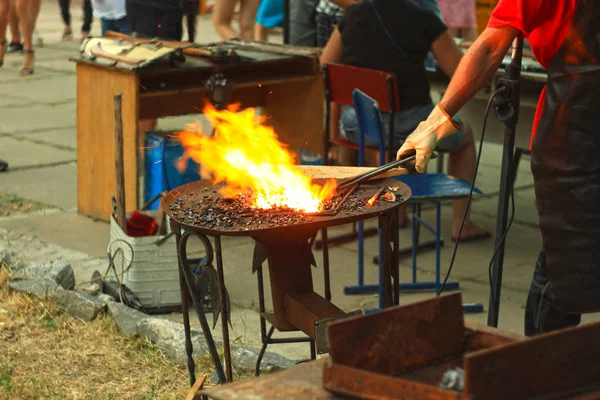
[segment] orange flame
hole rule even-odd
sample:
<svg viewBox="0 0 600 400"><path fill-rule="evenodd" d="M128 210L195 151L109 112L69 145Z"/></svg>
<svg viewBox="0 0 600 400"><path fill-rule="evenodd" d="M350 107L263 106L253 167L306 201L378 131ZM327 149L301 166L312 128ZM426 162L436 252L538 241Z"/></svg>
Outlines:
<svg viewBox="0 0 600 400"><path fill-rule="evenodd" d="M261 209L269 209L277 207L283 207L305 212L317 212L323 210L324 202L333 196L336 187L334 179L323 185L313 184L310 178L302 174L295 166L294 157L279 141L273 128L263 125L265 117L257 117L252 107L238 112L238 106L234 105L223 111L218 111L209 104L202 111L215 128L215 134L211 136L204 135L191 126L178 136L185 150L184 159L189 157L201 165L203 178L208 171L216 183L226 182L226 186L221 190L221 194L229 198L234 198L245 192L250 192L253 196L249 207Z"/></svg>

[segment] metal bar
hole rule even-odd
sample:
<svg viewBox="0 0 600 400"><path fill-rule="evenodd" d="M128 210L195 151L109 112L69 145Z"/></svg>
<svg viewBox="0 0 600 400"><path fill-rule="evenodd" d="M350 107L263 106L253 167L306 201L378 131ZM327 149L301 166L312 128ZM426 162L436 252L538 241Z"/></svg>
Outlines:
<svg viewBox="0 0 600 400"><path fill-rule="evenodd" d="M352 231L346 234L342 234L328 239L328 245L332 247L352 242L358 239L358 235L355 222L352 225ZM378 228L368 228L363 230L363 237L369 237L374 236L378 234ZM323 250L323 240L316 240L313 247L317 250Z"/></svg>
<svg viewBox="0 0 600 400"><path fill-rule="evenodd" d="M230 348L228 320L229 310L227 310L227 298L225 289L221 240L219 235L214 237L215 242L216 260L219 285L219 292L221 312L221 320L223 339L223 343L225 363L227 381L231 382L233 380L232 373L231 357Z"/></svg>
<svg viewBox="0 0 600 400"><path fill-rule="evenodd" d="M436 229L432 227L427 223L420 218L416 216L414 218L424 227L431 233L434 235L436 234ZM437 203L436 207L440 207L442 205L439 203Z"/></svg>
<svg viewBox="0 0 600 400"><path fill-rule="evenodd" d="M399 291L400 293L399 284L399 220L399 208L396 208L392 217L392 223L391 232L393 243L393 262L394 284L394 305L399 305Z"/></svg>
<svg viewBox="0 0 600 400"><path fill-rule="evenodd" d="M195 310L199 320L204 337L206 342L220 382L222 383L226 382L225 374L223 368L208 322L204 313L203 303L201 297L200 299L193 284L193 278L187 260L187 241L191 235L198 235L197 233L187 232L181 236L180 243L178 250L179 261L181 266L180 270L184 276L187 290L193 301ZM226 319L226 314L223 314L222 319Z"/></svg>
<svg viewBox="0 0 600 400"><path fill-rule="evenodd" d="M436 281L431 281L429 282L405 283L399 283L398 286L399 292L411 292L429 290L433 291L436 287ZM379 289L379 284L366 284L368 285L354 286L346 286L344 289L344 295L357 295L377 293ZM460 285L458 281L448 281L445 287L445 290L449 291L460 290Z"/></svg>
<svg viewBox="0 0 600 400"><path fill-rule="evenodd" d="M269 344L282 344L299 343L310 342L312 339L308 337L298 337L296 338L271 338L269 342Z"/></svg>
<svg viewBox="0 0 600 400"><path fill-rule="evenodd" d="M183 270L184 266L183 266L180 258L178 257L179 269L178 267L180 286L180 290L182 305L182 310L185 338L185 344L187 360L187 364L190 382L190 387L193 386L196 380L195 373L195 363L193 357L193 348L191 340L191 333L188 306L188 301L189 297L185 281ZM179 248L181 237L180 230L176 235L176 244L178 250Z"/></svg>
<svg viewBox="0 0 600 400"><path fill-rule="evenodd" d="M419 238L417 232L418 218L416 215L417 204L413 204L413 212L411 216L412 222L411 233L412 231L412 282L415 283L417 282L417 258L418 242Z"/></svg>
<svg viewBox="0 0 600 400"><path fill-rule="evenodd" d="M441 204L437 202L436 209L436 231L435 235L436 239L436 281L435 279L436 285L436 295L439 295L440 285L440 257L441 245L440 241L441 219Z"/></svg>
<svg viewBox="0 0 600 400"><path fill-rule="evenodd" d="M329 302L331 299L330 274L329 262L328 239L327 230L325 227L322 231L323 253L323 267L324 273L325 297Z"/></svg>
<svg viewBox="0 0 600 400"><path fill-rule="evenodd" d="M382 280L381 284L382 288L381 296L382 300L382 308L390 307L393 303L392 298L390 277L391 279L390 268L390 254L391 252L389 246L384 246L382 253ZM389 243L389 230L386 229L389 223L390 214L389 212L379 216L379 226L381 230L381 238L384 243Z"/></svg>
<svg viewBox="0 0 600 400"><path fill-rule="evenodd" d="M380 257L378 267L378 277L379 287L378 291L379 299L379 307L383 309L383 272L384 268L383 263L384 260L389 260L389 257L384 257L383 252L388 250L384 250L383 245L383 234L382 230L386 228L379 226L379 237L378 244Z"/></svg>
<svg viewBox="0 0 600 400"><path fill-rule="evenodd" d="M311 360L315 360L316 358L316 342L312 339L310 339L310 358Z"/></svg>
<svg viewBox="0 0 600 400"><path fill-rule="evenodd" d="M364 222L359 220L358 225L358 285L361 286L364 284Z"/></svg>
<svg viewBox="0 0 600 400"><path fill-rule="evenodd" d="M259 353L255 369L255 376L260 376L260 367L264 354L269 343L269 341L271 337L274 332L275 328L273 325L266 336L266 340L263 340L263 344Z"/></svg>
<svg viewBox="0 0 600 400"><path fill-rule="evenodd" d="M264 291L264 283L263 276L262 265L258 268L257 272L257 280L258 280L257 284L258 288L259 304L259 312L261 316L260 321L261 337L261 341L264 342L267 334L266 329L266 321L261 315L266 312L265 306Z"/></svg>

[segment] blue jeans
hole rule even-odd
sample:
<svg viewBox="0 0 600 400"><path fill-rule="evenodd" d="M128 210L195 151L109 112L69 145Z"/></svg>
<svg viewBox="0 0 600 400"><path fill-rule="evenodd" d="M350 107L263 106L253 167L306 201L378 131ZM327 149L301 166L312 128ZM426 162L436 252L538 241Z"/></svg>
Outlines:
<svg viewBox="0 0 600 400"><path fill-rule="evenodd" d="M554 304L552 300L552 292L545 250L542 248L537 260L532 281L527 300L525 312L525 336L532 336L551 331L579 325L581 321L581 314L570 314L560 310Z"/></svg>
<svg viewBox="0 0 600 400"><path fill-rule="evenodd" d="M112 31L119 32L124 34L131 35L132 30L127 21L126 17L117 20L113 20L102 18L100 19L101 23L101 33L103 37L107 31Z"/></svg>
<svg viewBox="0 0 600 400"><path fill-rule="evenodd" d="M432 104L426 106L414 107L395 113L394 124L393 147L397 149L405 140L407 136L415 130L419 123L427 119L427 118L435 106ZM348 140L356 144L359 142L359 134L356 116L354 108L348 106L344 106L340 120L340 127L341 135ZM445 138L440 141L437 148L438 151L451 152L459 148L463 139L464 134L463 123L456 115L453 119L460 124L461 130L456 133ZM388 136L388 126L391 114L389 113L382 113L382 120L384 132L384 139L387 148ZM377 139L365 135L365 147L377 147L378 143Z"/></svg>

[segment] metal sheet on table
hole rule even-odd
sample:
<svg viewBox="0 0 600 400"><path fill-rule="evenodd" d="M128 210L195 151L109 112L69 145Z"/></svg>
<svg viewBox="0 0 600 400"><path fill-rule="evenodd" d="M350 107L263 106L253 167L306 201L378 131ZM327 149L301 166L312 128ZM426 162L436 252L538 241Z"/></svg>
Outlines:
<svg viewBox="0 0 600 400"><path fill-rule="evenodd" d="M213 388L202 390L202 394L216 400L239 400L243 399L262 400L287 400L291 399L300 400L335 400L343 398L326 391L322 386L324 364L330 361L327 356L316 361L300 364L290 369L263 376L230 383Z"/></svg>

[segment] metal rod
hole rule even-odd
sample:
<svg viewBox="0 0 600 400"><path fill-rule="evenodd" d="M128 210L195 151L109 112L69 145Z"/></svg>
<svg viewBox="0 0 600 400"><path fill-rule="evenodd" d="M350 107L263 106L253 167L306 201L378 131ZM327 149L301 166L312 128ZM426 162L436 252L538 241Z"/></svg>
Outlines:
<svg viewBox="0 0 600 400"><path fill-rule="evenodd" d="M258 289L259 303L259 311L261 314L260 322L261 336L261 341L264 342L266 337L266 322L262 314L266 312L265 308L264 289L264 282L263 277L262 264L257 270Z"/></svg>
<svg viewBox="0 0 600 400"><path fill-rule="evenodd" d="M260 376L260 368L263 356L269 343L269 341L274 332L275 328L276 327L272 326L271 327L266 337L264 341L263 339L263 344L259 353L255 369L255 376Z"/></svg>
<svg viewBox="0 0 600 400"><path fill-rule="evenodd" d="M180 257L178 257L179 270L180 290L182 306L182 310L185 338L185 347L186 351L188 372L189 372L190 386L193 386L195 382L195 363L193 357L193 348L191 340L191 333L188 306L188 299L189 297L183 271L184 266L183 265ZM176 241L177 249L180 249L181 233L176 233Z"/></svg>
<svg viewBox="0 0 600 400"><path fill-rule="evenodd" d="M400 291L399 280L399 219L399 212L400 208L396 208L392 217L393 219L392 223L391 232L393 243L393 261L394 285L394 305L399 305L399 295Z"/></svg>
<svg viewBox="0 0 600 400"><path fill-rule="evenodd" d="M392 305L390 274L390 250L389 246L385 246L382 251L381 270L381 294L382 301L381 303L383 309ZM389 230L387 229L389 224L390 212L379 216L379 227L381 231L381 241L384 243L389 243Z"/></svg>
<svg viewBox="0 0 600 400"><path fill-rule="evenodd" d="M310 356L311 360L315 360L316 358L316 343L315 341L311 339L310 342Z"/></svg>
<svg viewBox="0 0 600 400"><path fill-rule="evenodd" d="M228 317L229 313L227 301L227 296L225 288L223 267L222 252L221 240L220 236L214 236L215 244L217 270L219 283L219 292L221 312L222 317L221 318L225 364L227 381L231 382L233 380L232 373L231 357L229 336Z"/></svg>
<svg viewBox="0 0 600 400"><path fill-rule="evenodd" d="M198 234L191 232L185 232L181 237L178 249L180 264L180 271L183 273L187 290L193 301L195 310L212 359L215 366L215 370L221 384L226 382L225 375L221 361L204 311L202 299L198 296L193 283L193 278L187 260L187 242L190 236ZM224 313L221 319L226 319L226 315Z"/></svg>
<svg viewBox="0 0 600 400"><path fill-rule="evenodd" d="M498 249L496 256L492 265L490 298L488 316L488 326L497 327L498 325L505 246L505 239L504 235L507 225L509 203L512 186L512 177L509 172L513 157L515 144L516 126L518 122L520 103L520 88L519 83L521 72L523 45L523 38L519 35L513 42L512 62L506 67L504 76L498 84L506 90L497 95L495 109L498 119L505 123L505 134L502 161L495 241L494 249Z"/></svg>
<svg viewBox="0 0 600 400"><path fill-rule="evenodd" d="M325 297L329 302L331 299L330 275L329 260L328 243L328 239L327 228L323 228L321 232L322 232L323 254L323 262L325 293Z"/></svg>
<svg viewBox="0 0 600 400"><path fill-rule="evenodd" d="M401 166L415 159L416 155L413 154L404 158L400 160L396 160L357 176L343 180L338 183L338 188L342 188L348 186L352 184L359 184L385 172ZM362 159L359 151L359 166L362 166ZM433 152L431 159L438 158ZM363 136L360 134L359 139Z"/></svg>

